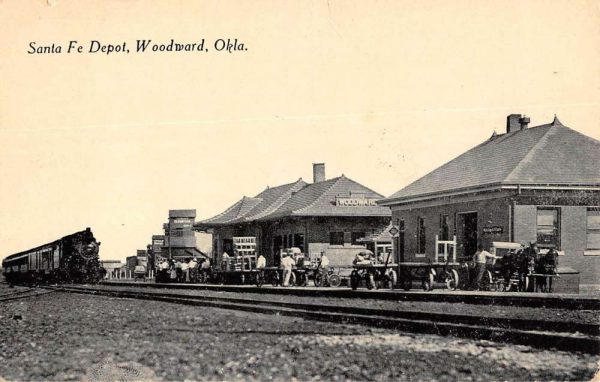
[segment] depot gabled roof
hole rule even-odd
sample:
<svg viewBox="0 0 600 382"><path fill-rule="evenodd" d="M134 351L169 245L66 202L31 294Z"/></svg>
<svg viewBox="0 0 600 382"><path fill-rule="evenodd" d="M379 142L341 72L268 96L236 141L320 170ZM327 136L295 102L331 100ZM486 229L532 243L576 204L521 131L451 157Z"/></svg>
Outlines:
<svg viewBox="0 0 600 382"><path fill-rule="evenodd" d="M507 186L541 185L546 186L600 186L600 142L564 126L556 117L552 123L500 135L494 134L491 138L431 172L380 202L381 205L391 205L424 198L450 195L454 192L490 187L500 188Z"/></svg>
<svg viewBox="0 0 600 382"><path fill-rule="evenodd" d="M290 198L293 192L297 191L308 184L301 179L295 182L275 187L268 187L263 191L254 197L244 197L223 212L211 218L196 223L197 226L218 226L253 220L260 218L273 212Z"/></svg>
<svg viewBox="0 0 600 382"><path fill-rule="evenodd" d="M336 178L309 184L300 179L296 182L277 187L269 188L252 198L244 197L219 215L196 223L196 228L205 228L257 221L265 221L284 217L301 216L390 216L391 212L388 208L359 202L363 200L382 200L382 195L342 175ZM337 203L338 198L357 200L356 205L342 206Z"/></svg>
<svg viewBox="0 0 600 382"><path fill-rule="evenodd" d="M360 243L369 242L378 242L387 243L393 241L393 237L390 231L393 225L391 221L388 225L374 232L367 235L363 238L356 240Z"/></svg>
<svg viewBox="0 0 600 382"><path fill-rule="evenodd" d="M354 216L358 217L375 216L391 216L391 211L387 208L376 205L361 205L343 206L337 204L337 198L353 198L359 200L383 199L382 195L342 175L342 176L324 181L307 185L303 188L291 196L282 206L272 213L263 217L262 220L291 216Z"/></svg>

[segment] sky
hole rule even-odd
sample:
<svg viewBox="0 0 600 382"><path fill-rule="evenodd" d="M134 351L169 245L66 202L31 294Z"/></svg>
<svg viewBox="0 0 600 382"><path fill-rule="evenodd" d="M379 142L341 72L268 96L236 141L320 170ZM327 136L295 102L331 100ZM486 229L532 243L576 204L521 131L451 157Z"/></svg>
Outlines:
<svg viewBox="0 0 600 382"><path fill-rule="evenodd" d="M508 113L530 115L532 126L549 123L556 113L564 125L600 140L600 2L594 1L275 1L234 2L230 1L30 1L0 0L0 54L0 258L90 227L101 242L101 259L123 259L148 245L152 234L160 234L169 209L196 208L198 220L216 215L244 196L254 196L268 187L292 182L301 177L312 182L312 163L325 162L327 178L343 174L387 196L490 137L493 131L504 132ZM136 52L136 41L144 39L157 43L205 41L206 52ZM125 44L131 53L88 53L92 40L115 45ZM247 51L216 51L214 41L236 39ZM31 42L36 47L61 45L61 53L29 54ZM71 40L82 46L83 53L65 53Z"/></svg>

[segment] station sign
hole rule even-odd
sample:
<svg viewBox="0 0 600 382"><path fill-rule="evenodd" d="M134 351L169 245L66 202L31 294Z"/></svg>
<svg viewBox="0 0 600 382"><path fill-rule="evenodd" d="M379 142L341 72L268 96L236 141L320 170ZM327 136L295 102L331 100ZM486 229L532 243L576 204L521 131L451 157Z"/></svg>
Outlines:
<svg viewBox="0 0 600 382"><path fill-rule="evenodd" d="M503 232L503 227L497 226L492 226L490 227L483 227L483 231L482 229L483 234L502 234Z"/></svg>
<svg viewBox="0 0 600 382"><path fill-rule="evenodd" d="M379 199L367 198L363 198L341 197L336 197L336 206L377 206L376 201Z"/></svg>

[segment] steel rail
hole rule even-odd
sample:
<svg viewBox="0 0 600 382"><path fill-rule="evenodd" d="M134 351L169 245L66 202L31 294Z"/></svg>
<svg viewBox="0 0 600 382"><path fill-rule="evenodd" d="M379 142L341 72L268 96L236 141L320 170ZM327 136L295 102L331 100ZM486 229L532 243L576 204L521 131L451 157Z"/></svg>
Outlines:
<svg viewBox="0 0 600 382"><path fill-rule="evenodd" d="M206 296L187 296L158 292L143 292L112 289L112 290L84 287L51 287L53 289L71 293L78 293L149 300L198 306L247 311L248 312L286 315L336 323L350 323L415 332L487 340L525 345L539 348L600 354L600 337L598 337L598 325L558 323L554 321L530 320L481 317L443 313L407 312L378 309L345 307L329 305L304 304Z"/></svg>
<svg viewBox="0 0 600 382"><path fill-rule="evenodd" d="M7 293L0 294L0 298L26 293L30 292L33 290L35 290L35 288L28 288L25 290L18 290Z"/></svg>
<svg viewBox="0 0 600 382"><path fill-rule="evenodd" d="M112 286L122 286L148 288L226 291L240 293L252 293L286 295L325 297L354 298L423 302L421 301L477 304L481 305L516 306L542 308L552 308L568 310L600 310L600 298L587 296L525 293L504 292L500 293L476 293L459 291L447 293L437 293L417 291L406 292L401 290L352 290L348 288L284 288L229 285L201 284L141 283L108 281L110 282L101 282L101 285Z"/></svg>
<svg viewBox="0 0 600 382"><path fill-rule="evenodd" d="M35 293L23 295L24 294L20 294L16 296L2 297L0 295L0 302L3 302L16 300L30 298L48 294L56 292L56 290L47 290L43 291L39 291Z"/></svg>

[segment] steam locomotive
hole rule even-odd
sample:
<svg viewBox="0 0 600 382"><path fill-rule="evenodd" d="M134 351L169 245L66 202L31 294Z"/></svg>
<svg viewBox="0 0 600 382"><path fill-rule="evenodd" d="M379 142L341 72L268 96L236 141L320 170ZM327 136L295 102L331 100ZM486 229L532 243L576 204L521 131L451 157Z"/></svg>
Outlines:
<svg viewBox="0 0 600 382"><path fill-rule="evenodd" d="M97 242L90 228L86 228L86 230L74 233L52 242L8 256L2 262L3 273L7 282L14 284L79 283L96 283L103 277L106 272L100 265L98 254L100 242Z"/></svg>

